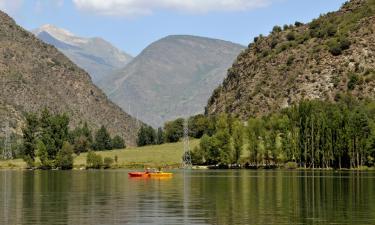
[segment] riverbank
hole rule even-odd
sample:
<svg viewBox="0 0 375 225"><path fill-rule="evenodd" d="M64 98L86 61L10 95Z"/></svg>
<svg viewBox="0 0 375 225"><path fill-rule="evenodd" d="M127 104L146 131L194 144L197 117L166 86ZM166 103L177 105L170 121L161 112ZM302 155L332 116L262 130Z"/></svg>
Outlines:
<svg viewBox="0 0 375 225"><path fill-rule="evenodd" d="M157 167L168 168L178 168L181 164L183 152L183 142L179 142L177 143L170 143L166 144L131 148L118 150L104 151L99 151L94 153L101 155L103 158L108 157L113 159L117 158L117 162L112 165L112 168L125 168L129 169L134 168ZM21 159L16 159L12 160L0 161L0 169L26 169L26 163ZM86 167L86 157L87 153L83 153L74 157L74 169L82 169ZM190 147L193 148L199 144L199 140L190 140Z"/></svg>

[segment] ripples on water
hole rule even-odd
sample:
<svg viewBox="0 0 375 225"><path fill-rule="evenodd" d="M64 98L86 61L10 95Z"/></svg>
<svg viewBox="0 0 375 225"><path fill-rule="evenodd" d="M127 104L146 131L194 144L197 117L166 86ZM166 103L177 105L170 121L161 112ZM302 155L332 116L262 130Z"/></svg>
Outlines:
<svg viewBox="0 0 375 225"><path fill-rule="evenodd" d="M42 224L54 225L65 224L79 225L108 224L268 224L375 224L375 172L292 171L194 171L188 172L176 171L173 179L128 179L127 171L121 170L106 171L0 171L0 224L23 224L27 225Z"/></svg>

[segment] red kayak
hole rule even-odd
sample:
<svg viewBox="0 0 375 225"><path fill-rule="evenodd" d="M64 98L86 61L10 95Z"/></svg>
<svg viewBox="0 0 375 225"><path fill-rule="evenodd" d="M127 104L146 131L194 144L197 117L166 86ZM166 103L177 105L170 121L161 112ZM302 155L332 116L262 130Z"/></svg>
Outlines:
<svg viewBox="0 0 375 225"><path fill-rule="evenodd" d="M130 172L128 173L129 177L148 177L148 173L146 172Z"/></svg>

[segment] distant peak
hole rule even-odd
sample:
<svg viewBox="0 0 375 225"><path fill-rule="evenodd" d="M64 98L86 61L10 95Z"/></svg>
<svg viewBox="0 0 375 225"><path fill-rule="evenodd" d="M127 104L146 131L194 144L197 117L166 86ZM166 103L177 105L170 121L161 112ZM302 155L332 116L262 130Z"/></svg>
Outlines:
<svg viewBox="0 0 375 225"><path fill-rule="evenodd" d="M69 31L65 29L59 28L53 25L49 24L46 24L42 26L38 29L40 32L45 31L53 35L54 34L58 34L68 36L75 36L74 34Z"/></svg>
<svg viewBox="0 0 375 225"><path fill-rule="evenodd" d="M74 34L68 30L60 28L56 26L50 24L46 24L33 31L34 34L38 35L42 33L42 32L46 32L55 38L59 40L73 45L78 44L83 44L88 42L88 39L75 36L75 34Z"/></svg>

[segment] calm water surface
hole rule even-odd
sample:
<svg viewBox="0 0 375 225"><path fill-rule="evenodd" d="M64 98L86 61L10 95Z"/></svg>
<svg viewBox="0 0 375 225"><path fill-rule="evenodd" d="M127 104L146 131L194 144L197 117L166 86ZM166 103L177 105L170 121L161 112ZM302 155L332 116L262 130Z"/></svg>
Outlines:
<svg viewBox="0 0 375 225"><path fill-rule="evenodd" d="M77 225L108 224L267 224L371 224L375 225L375 172L269 171L193 171L189 172L175 171L175 176L171 179L129 179L126 170L109 171L0 171L0 224L46 224L50 225L67 224Z"/></svg>

